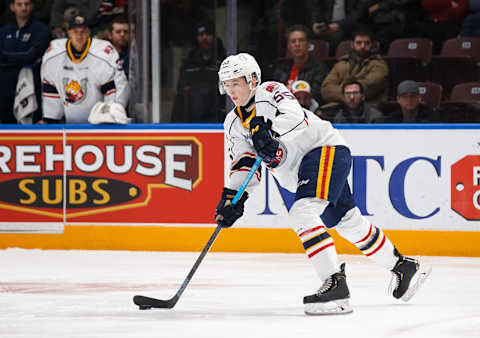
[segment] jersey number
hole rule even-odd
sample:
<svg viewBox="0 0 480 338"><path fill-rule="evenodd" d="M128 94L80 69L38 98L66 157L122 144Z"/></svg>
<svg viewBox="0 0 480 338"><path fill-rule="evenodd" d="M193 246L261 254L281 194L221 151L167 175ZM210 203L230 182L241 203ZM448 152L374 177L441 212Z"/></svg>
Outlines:
<svg viewBox="0 0 480 338"><path fill-rule="evenodd" d="M294 95L287 91L283 91L285 92L279 92L275 93L274 98L274 100L278 103L285 98L291 99L294 100L297 98Z"/></svg>

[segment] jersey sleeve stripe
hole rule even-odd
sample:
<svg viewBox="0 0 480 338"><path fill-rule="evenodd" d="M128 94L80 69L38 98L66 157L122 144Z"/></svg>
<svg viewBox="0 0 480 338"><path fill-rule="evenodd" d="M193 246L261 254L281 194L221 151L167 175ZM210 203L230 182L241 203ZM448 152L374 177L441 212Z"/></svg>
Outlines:
<svg viewBox="0 0 480 338"><path fill-rule="evenodd" d="M48 94L58 94L56 87L45 81L44 81L42 85L42 87L43 93Z"/></svg>
<svg viewBox="0 0 480 338"><path fill-rule="evenodd" d="M103 94L105 95L109 95L115 92L116 91L115 82L112 80L102 85L100 89Z"/></svg>

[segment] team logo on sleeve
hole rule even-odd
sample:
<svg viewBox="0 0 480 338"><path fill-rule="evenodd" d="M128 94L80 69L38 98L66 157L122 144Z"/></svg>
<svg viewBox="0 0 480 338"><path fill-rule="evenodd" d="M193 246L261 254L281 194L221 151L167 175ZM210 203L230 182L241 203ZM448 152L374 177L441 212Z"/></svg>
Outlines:
<svg viewBox="0 0 480 338"><path fill-rule="evenodd" d="M86 95L86 90L87 86L86 85L87 81L88 80L84 79L81 80L81 84L78 82L74 80L64 79L64 86L66 101L69 103L79 103L85 99Z"/></svg>

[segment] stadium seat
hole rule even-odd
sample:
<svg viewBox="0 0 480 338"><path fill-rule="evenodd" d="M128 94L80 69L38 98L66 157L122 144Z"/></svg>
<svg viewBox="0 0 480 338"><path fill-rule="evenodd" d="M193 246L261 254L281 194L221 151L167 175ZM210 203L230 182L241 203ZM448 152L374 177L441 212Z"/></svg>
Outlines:
<svg viewBox="0 0 480 338"><path fill-rule="evenodd" d="M463 83L455 85L451 93L449 100L441 103L438 110L442 122L453 123L476 123L480 122L480 82L471 82L467 83Z"/></svg>
<svg viewBox="0 0 480 338"><path fill-rule="evenodd" d="M428 82L418 82L422 103L423 103L433 108L437 108L440 104L442 97L443 89L442 85L438 83Z"/></svg>
<svg viewBox="0 0 480 338"><path fill-rule="evenodd" d="M480 102L480 82L469 82L467 83L463 83L455 85L453 89L450 97L450 101L473 102Z"/></svg>
<svg viewBox="0 0 480 338"><path fill-rule="evenodd" d="M320 40L316 39L318 40L311 40L309 50L312 56L315 60L323 62L324 61L328 59L329 55L329 42L328 42L324 40Z"/></svg>
<svg viewBox="0 0 480 338"><path fill-rule="evenodd" d="M476 37L463 37L459 38L449 39L444 42L441 52L439 56L434 56L432 60L432 74L431 81L441 83L444 88L444 96L448 98L454 86L460 83L478 81L480 73L480 38Z"/></svg>
<svg viewBox="0 0 480 338"><path fill-rule="evenodd" d="M335 58L338 59L345 55L347 55L353 48L353 41L351 40L344 40L337 45L335 53Z"/></svg>
<svg viewBox="0 0 480 338"><path fill-rule="evenodd" d="M424 81L430 78L430 66L431 64L433 43L430 39L422 38L406 38L404 39L396 39L390 43L386 59L389 63L391 96L394 97L397 86L401 81L406 80Z"/></svg>

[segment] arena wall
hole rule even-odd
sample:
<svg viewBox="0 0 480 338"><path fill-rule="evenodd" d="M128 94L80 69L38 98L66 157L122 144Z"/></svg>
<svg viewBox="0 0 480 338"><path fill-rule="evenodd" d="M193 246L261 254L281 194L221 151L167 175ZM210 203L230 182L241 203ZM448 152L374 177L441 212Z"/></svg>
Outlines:
<svg viewBox="0 0 480 338"><path fill-rule="evenodd" d="M0 135L0 248L131 250L197 251L202 249L215 227L213 215L226 175L229 162L224 154L222 125L217 124L202 125L140 125L92 127L88 125L42 126L35 127L1 126ZM381 226L402 252L412 255L480 256L480 149L479 125L446 125L440 124L392 125L337 125L351 147L353 162L350 183L360 211L376 225ZM264 168L262 184L247 200L247 212L233 228L223 229L213 247L214 251L262 252L302 252L302 247L287 223L287 209L294 195L282 188ZM332 232L339 253L359 253L356 248Z"/></svg>

